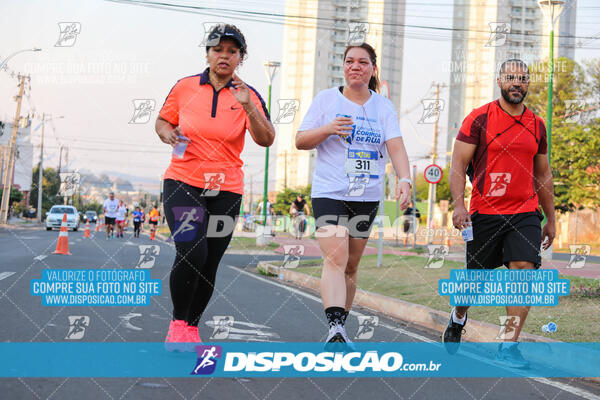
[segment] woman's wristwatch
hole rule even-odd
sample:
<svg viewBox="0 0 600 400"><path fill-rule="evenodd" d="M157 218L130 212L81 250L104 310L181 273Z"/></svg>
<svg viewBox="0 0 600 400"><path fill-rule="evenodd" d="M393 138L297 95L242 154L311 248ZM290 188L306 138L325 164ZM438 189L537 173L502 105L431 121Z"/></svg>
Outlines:
<svg viewBox="0 0 600 400"><path fill-rule="evenodd" d="M407 178L401 178L400 177L399 182L407 182L412 188L412 183L411 179Z"/></svg>

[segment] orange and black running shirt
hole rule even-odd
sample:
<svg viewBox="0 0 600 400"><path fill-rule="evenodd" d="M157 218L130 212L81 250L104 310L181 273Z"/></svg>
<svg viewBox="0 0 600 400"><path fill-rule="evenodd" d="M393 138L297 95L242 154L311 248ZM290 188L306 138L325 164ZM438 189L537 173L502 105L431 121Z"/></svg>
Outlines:
<svg viewBox="0 0 600 400"><path fill-rule="evenodd" d="M472 161L473 172L473 188L469 211L470 215L476 212L483 214L515 214L536 211L539 202L534 183L534 157L538 154L547 154L546 128L543 120L526 107L521 116L513 116L502 109L498 99L472 111L465 119L457 136L458 141L478 145Z"/></svg>
<svg viewBox="0 0 600 400"><path fill-rule="evenodd" d="M164 175L164 179L174 179L199 188L226 191L243 194L243 163L240 156L244 146L246 130L250 128L250 120L242 106L230 91L231 81L221 90L216 91L210 82L207 69L202 73L179 80L171 90L159 114L164 119L173 125L178 126L184 135L191 140L188 145L182 159L172 157L171 162ZM250 90L251 100L263 116L270 118L263 99L255 89L247 85Z"/></svg>

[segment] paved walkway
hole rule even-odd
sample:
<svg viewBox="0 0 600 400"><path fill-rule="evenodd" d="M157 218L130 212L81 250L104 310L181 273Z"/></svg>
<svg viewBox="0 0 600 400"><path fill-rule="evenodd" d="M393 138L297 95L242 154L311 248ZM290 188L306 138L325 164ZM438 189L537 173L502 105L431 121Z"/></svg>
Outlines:
<svg viewBox="0 0 600 400"><path fill-rule="evenodd" d="M566 260L542 260L542 268L549 269L556 269L562 274L590 278L600 278L600 263L585 262L582 267L578 268L568 267L570 261ZM300 240L287 236L275 236L272 240L280 246L273 251L280 253L284 252L283 245L296 245L300 244L304 246L304 255L312 257L322 257L321 251L316 240L308 238L304 238ZM393 254L401 256L419 256L428 257L428 254L419 254L401 249L396 249L384 248L384 254ZM365 250L364 255L370 255L377 254L376 242L371 241ZM459 253L451 253L447 258L448 260L464 262L464 255Z"/></svg>

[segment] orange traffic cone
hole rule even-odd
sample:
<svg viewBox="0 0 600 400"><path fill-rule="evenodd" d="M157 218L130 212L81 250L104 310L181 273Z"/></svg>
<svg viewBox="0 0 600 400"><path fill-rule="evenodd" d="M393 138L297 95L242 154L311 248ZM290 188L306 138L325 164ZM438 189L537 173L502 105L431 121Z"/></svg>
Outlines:
<svg viewBox="0 0 600 400"><path fill-rule="evenodd" d="M100 230L100 222L97 221L95 225L96 225L95 228L95 232L99 232Z"/></svg>
<svg viewBox="0 0 600 400"><path fill-rule="evenodd" d="M91 237L90 234L90 230L89 221L87 221L86 224L84 232L84 236L85 238L89 238Z"/></svg>
<svg viewBox="0 0 600 400"><path fill-rule="evenodd" d="M445 244L449 249L450 247L450 237L448 234L446 237Z"/></svg>
<svg viewBox="0 0 600 400"><path fill-rule="evenodd" d="M62 221L58 239L56 249L52 254L72 255L69 251L68 238L67 215L68 214L64 213Z"/></svg>

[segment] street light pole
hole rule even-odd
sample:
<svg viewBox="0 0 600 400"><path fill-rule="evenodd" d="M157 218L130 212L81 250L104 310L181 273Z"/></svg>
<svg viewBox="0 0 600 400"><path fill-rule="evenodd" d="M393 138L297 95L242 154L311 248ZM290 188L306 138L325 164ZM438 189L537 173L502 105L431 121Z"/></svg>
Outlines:
<svg viewBox="0 0 600 400"><path fill-rule="evenodd" d="M548 63L549 77L548 83L547 106L546 126L547 136L548 156L550 162L551 160L551 144L552 124L553 104L552 106L553 92L553 86L554 64L553 60L554 56L554 24L558 21L563 9L565 2L564 0L539 0L538 4L546 18L549 24L550 36L549 59Z"/></svg>
<svg viewBox="0 0 600 400"><path fill-rule="evenodd" d="M42 183L43 179L43 167L44 135L45 127L46 115L47 114L43 113L42 120L42 131L41 136L40 155L40 159L38 171L38 193L36 217L37 217L37 222L41 224L42 216L42 191L43 187ZM60 119L64 118L64 116L59 116Z"/></svg>
<svg viewBox="0 0 600 400"><path fill-rule="evenodd" d="M0 71L8 61L16 55L20 53L25 52L31 51L36 52L43 50L39 48L32 48L30 49L25 49L17 51L11 54L3 60L0 64Z"/></svg>
<svg viewBox="0 0 600 400"><path fill-rule="evenodd" d="M5 224L7 223L10 204L10 195L12 183L16 143L17 133L18 133L21 107L26 77L24 76L19 76L20 80L19 89L19 93L17 97L17 107L15 117L13 123L11 139L9 143L8 152L8 160L7 167L4 171L3 178L3 191L0 206L0 223Z"/></svg>
<svg viewBox="0 0 600 400"><path fill-rule="evenodd" d="M25 79L27 77L20 75L19 94L17 97L17 108L13 124L13 128L11 140L9 144L7 168L4 172L3 181L3 191L2 198L0 202L0 223L5 224L7 223L10 204L10 195L12 183L12 176L14 165L14 161L16 142L22 99L24 91ZM18 51L11 54L0 63L0 70L5 66L7 62L17 54L28 51L42 51L38 48L32 48Z"/></svg>
<svg viewBox="0 0 600 400"><path fill-rule="evenodd" d="M268 84L268 109L269 115L271 112L271 103L272 81L275 75L276 71L280 66L280 62L272 61L265 61L263 64L267 76ZM267 227L266 226L267 220L266 221L267 209L268 185L269 152L269 147L266 147L265 158L264 188L263 195L264 195L263 202L263 226Z"/></svg>

